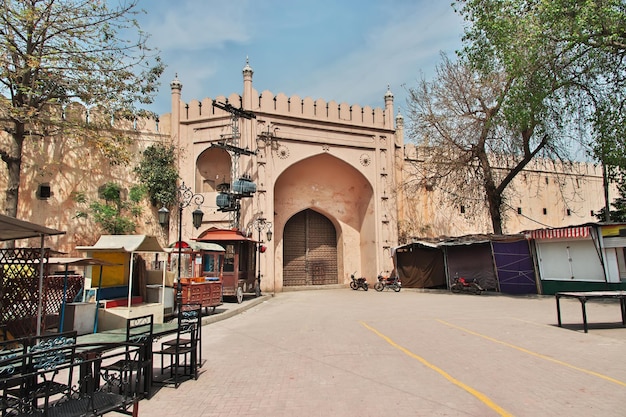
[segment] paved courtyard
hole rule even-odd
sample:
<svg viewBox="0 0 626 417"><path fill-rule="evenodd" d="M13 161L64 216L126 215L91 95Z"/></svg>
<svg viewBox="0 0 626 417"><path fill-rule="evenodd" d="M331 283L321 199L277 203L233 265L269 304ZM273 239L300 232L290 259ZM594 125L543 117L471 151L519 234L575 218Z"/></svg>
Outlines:
<svg viewBox="0 0 626 417"><path fill-rule="evenodd" d="M178 389L162 387L152 399L140 401L139 414L147 416L238 416L271 416L275 417L338 416L626 416L626 327L622 329L619 302L588 302L589 333L583 333L580 302L563 298L561 305L564 328L557 327L555 299L548 296L514 297L498 295L471 295L403 290L399 293L340 289L280 293L241 313L203 326L203 364L199 380L186 382Z"/></svg>

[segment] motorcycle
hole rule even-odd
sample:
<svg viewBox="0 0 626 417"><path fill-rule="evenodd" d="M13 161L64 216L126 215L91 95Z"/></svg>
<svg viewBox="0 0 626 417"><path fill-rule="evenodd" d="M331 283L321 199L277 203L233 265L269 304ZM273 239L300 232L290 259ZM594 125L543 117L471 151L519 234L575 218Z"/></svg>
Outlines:
<svg viewBox="0 0 626 417"><path fill-rule="evenodd" d="M397 292L401 291L401 282L399 276L396 274L392 276L386 277L381 274L378 275L378 280L374 287L376 291L381 292L386 288L390 288Z"/></svg>
<svg viewBox="0 0 626 417"><path fill-rule="evenodd" d="M362 277L356 278L356 272L352 274L351 273L351 277L350 288L354 290L358 290L358 288L362 288L366 291L368 291L368 284L365 277Z"/></svg>
<svg viewBox="0 0 626 417"><path fill-rule="evenodd" d="M450 288L453 293L469 292L478 295L480 295L484 290L477 281L476 279L460 277L456 276Z"/></svg>

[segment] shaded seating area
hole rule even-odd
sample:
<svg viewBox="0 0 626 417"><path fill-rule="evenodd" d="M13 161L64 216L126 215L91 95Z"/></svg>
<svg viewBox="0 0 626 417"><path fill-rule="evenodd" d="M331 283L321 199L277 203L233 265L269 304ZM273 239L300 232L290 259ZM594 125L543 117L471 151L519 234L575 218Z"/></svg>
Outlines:
<svg viewBox="0 0 626 417"><path fill-rule="evenodd" d="M126 343L111 343L77 344L75 334L58 334L2 342L0 354L0 406L2 416L65 416L69 417L88 415L98 416L113 411L131 415L141 395L132 388L137 386L140 373L136 367L142 360L142 345ZM101 371L106 365L120 361L124 363L123 372L114 375Z"/></svg>
<svg viewBox="0 0 626 417"><path fill-rule="evenodd" d="M0 342L0 416L97 416L112 412L122 413L131 415L136 411L137 403L141 398L150 398L154 384L178 388L184 381L198 378L201 318L202 305L182 305L176 320L170 323L155 324L151 315L126 319L126 328L105 333L77 336L75 331L58 334L34 336ZM157 355L160 359L161 369L154 366ZM176 336L162 342L156 340L166 336ZM156 342L160 347L152 352Z"/></svg>

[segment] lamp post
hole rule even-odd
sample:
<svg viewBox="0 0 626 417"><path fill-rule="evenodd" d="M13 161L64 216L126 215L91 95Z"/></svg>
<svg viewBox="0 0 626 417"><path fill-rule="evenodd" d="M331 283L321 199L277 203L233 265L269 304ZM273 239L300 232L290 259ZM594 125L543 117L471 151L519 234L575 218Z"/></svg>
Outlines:
<svg viewBox="0 0 626 417"><path fill-rule="evenodd" d="M261 295L260 285L261 279L261 270L260 265L262 245L261 234L262 231L267 230L266 235L268 243L270 242L272 237L272 230L271 232L272 223L266 219L262 217L257 217L252 223L252 227L258 231L257 254L258 254L257 271L257 276L256 295L259 296Z"/></svg>
<svg viewBox="0 0 626 417"><path fill-rule="evenodd" d="M204 196L201 194L195 194L190 187L187 187L184 182L177 188L178 206L178 265L177 278L176 303L179 310L182 303L182 284L181 280L182 254L182 217L183 209L193 204L197 204L198 208L192 212L192 219L194 227L197 229L201 226L203 215L204 213L200 210L200 206L204 201ZM158 212L160 225L166 225L169 221L169 210L163 206Z"/></svg>

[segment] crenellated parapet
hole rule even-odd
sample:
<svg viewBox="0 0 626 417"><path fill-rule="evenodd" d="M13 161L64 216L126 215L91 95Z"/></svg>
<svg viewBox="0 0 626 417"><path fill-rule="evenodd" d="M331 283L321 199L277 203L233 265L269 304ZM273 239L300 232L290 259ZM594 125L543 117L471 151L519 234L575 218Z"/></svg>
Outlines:
<svg viewBox="0 0 626 417"><path fill-rule="evenodd" d="M73 102L63 106L50 106L48 112L51 118L56 118L65 120L69 122L93 124L105 124L109 126L114 130L133 131L140 133L153 134L164 133L159 119L154 117L141 116L120 112L111 112L100 106L87 107L80 103Z"/></svg>
<svg viewBox="0 0 626 417"><path fill-rule="evenodd" d="M303 98L296 95L288 96L282 93L275 95L271 92L266 90L259 94L255 90L252 102L252 109L246 109L258 113L281 115L288 117L301 118L324 122L334 123L353 124L362 127L385 128L385 118L394 116L386 114L385 109L367 106L351 105L345 102L327 101L320 99L315 100L309 97ZM209 117L220 116L231 116L227 111L212 107L213 99L206 98L201 101L195 100L180 104L181 116L181 122L196 120ZM237 108L242 107L242 96L232 93L229 97L219 96L213 100L229 104Z"/></svg>

